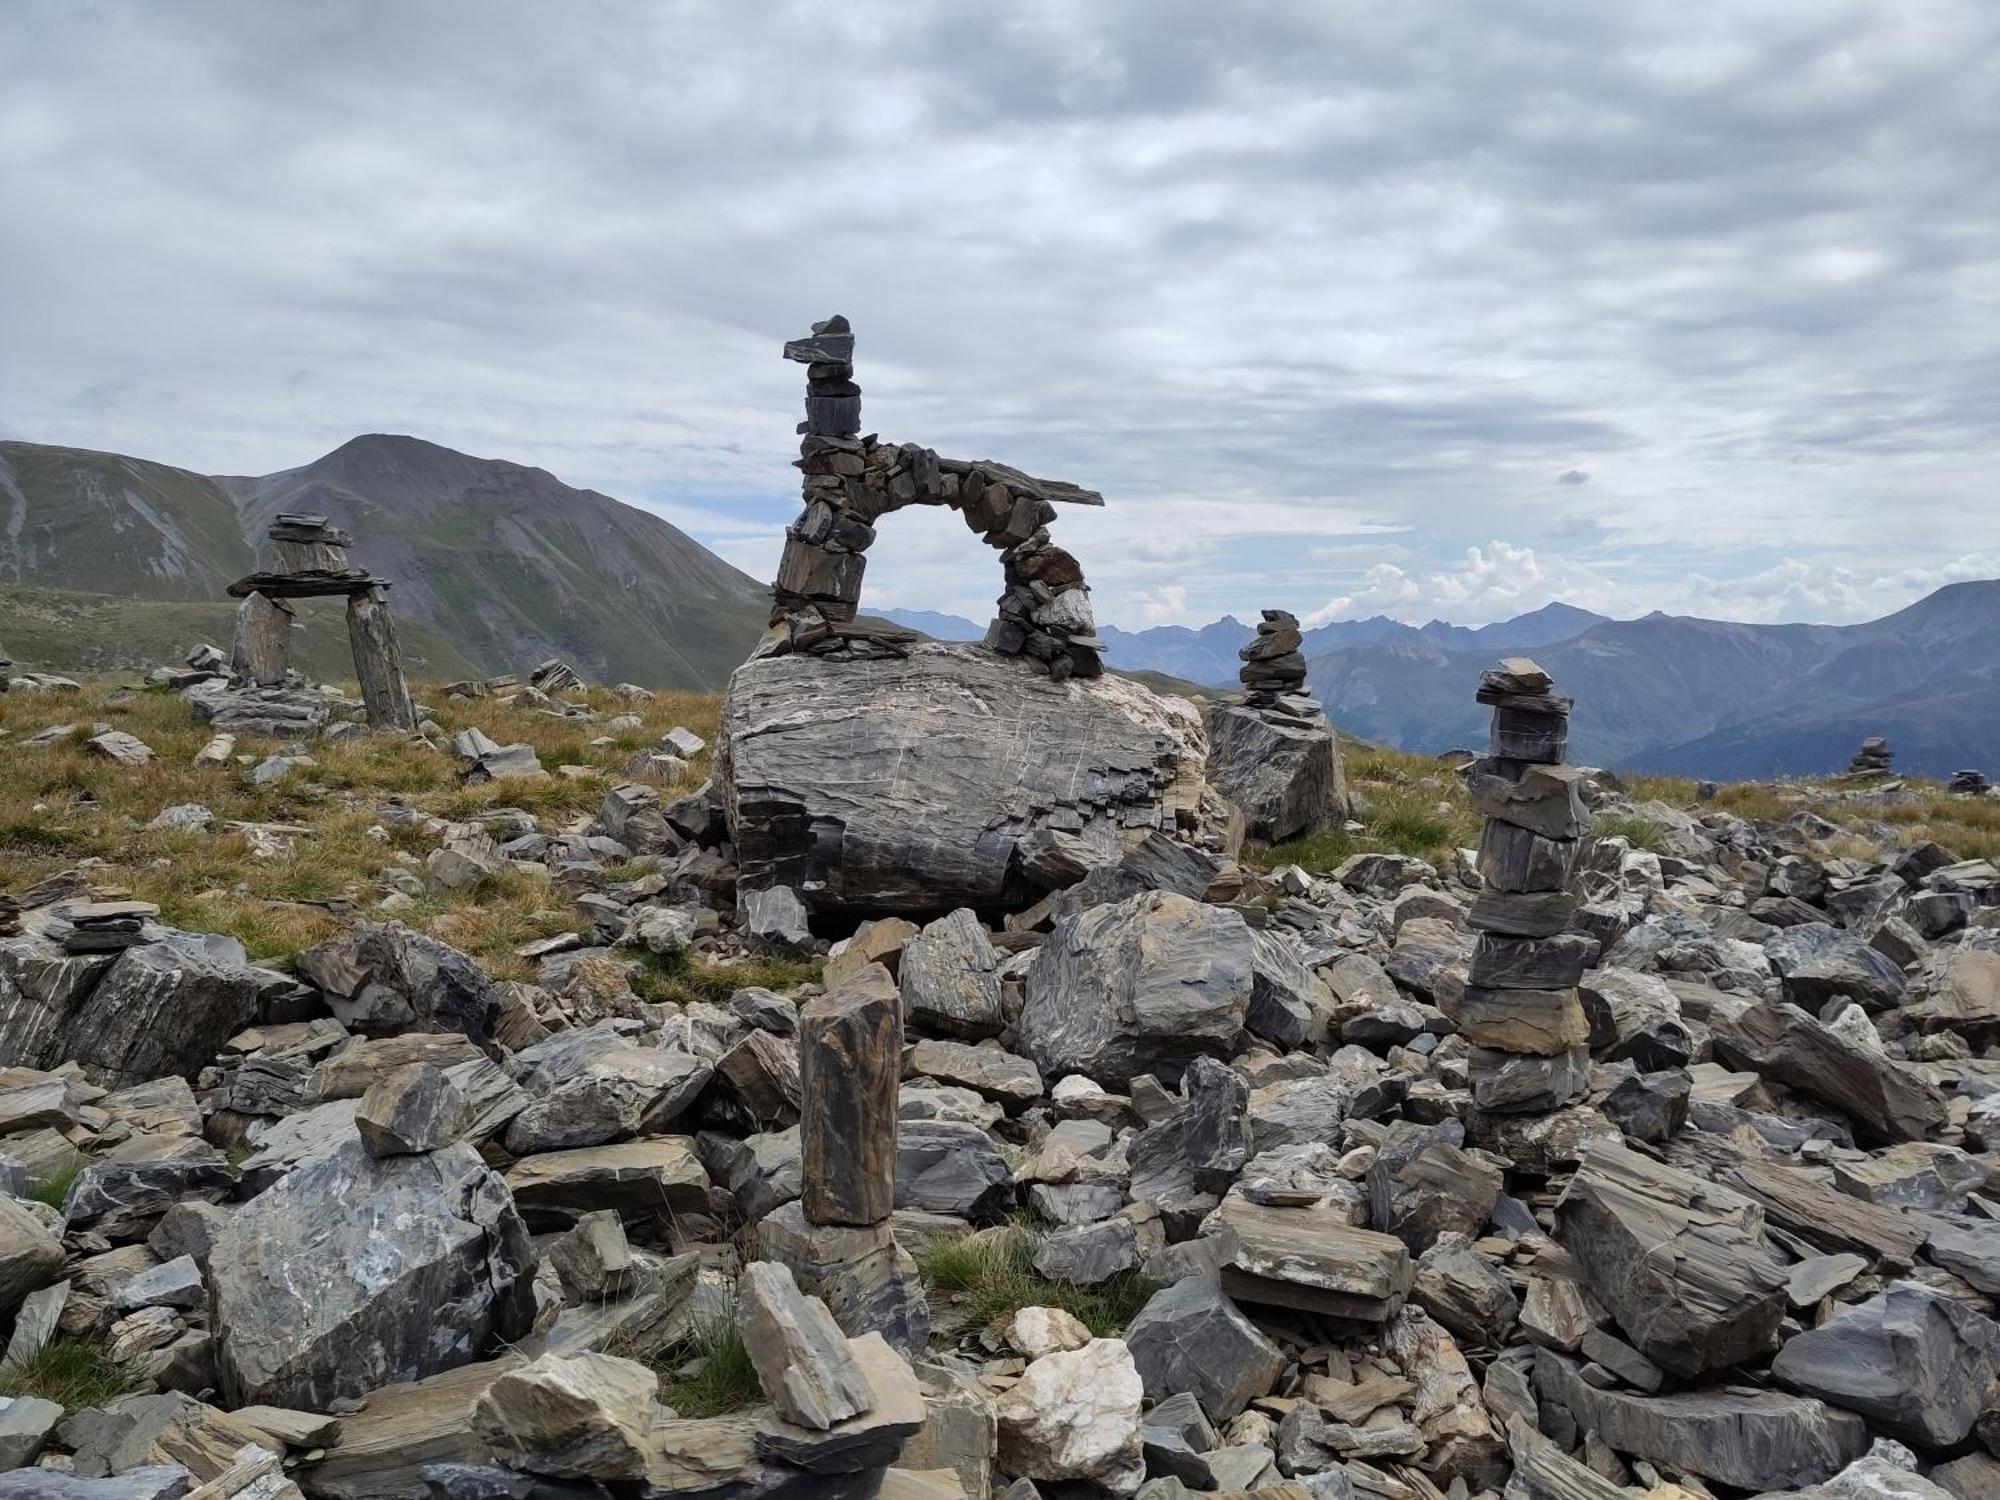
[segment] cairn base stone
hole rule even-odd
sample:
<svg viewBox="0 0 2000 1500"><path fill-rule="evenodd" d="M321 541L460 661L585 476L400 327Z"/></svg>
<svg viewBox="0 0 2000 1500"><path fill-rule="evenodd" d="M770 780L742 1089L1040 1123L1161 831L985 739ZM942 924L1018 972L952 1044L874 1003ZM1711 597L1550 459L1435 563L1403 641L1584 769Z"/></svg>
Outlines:
<svg viewBox="0 0 2000 1500"><path fill-rule="evenodd" d="M1346 816L1347 799L1342 758L1332 728L1322 720L1317 724L1237 704L1213 707L1208 722L1210 749L1206 775L1219 792L1244 814L1246 836L1265 843L1277 843L1306 834Z"/></svg>

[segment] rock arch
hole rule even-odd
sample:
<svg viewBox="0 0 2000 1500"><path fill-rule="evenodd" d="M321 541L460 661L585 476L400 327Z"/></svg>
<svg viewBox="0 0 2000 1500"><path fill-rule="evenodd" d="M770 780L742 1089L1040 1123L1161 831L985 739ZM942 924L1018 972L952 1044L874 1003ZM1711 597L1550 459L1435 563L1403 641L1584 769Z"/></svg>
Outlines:
<svg viewBox="0 0 2000 1500"><path fill-rule="evenodd" d="M860 389L853 379L854 336L847 319L838 315L813 325L811 336L786 343L785 358L808 365L801 452L803 511L788 531L774 589L772 623L757 656L804 652L829 657L899 655L907 636L857 624L866 553L881 515L914 504L943 505L959 512L969 528L1000 553L1005 585L985 643L999 653L1023 658L1057 680L1101 675L1102 652L1081 567L1074 556L1051 541L1048 529L1059 504L1103 505L1101 495L1064 482L1039 479L999 462L951 460L916 444L885 443L860 433Z"/></svg>

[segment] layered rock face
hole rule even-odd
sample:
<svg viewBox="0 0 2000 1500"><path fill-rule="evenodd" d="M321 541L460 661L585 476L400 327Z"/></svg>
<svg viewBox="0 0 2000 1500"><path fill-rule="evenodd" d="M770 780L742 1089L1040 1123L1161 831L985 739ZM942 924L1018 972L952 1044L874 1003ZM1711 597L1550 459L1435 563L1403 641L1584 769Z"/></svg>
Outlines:
<svg viewBox="0 0 2000 1500"><path fill-rule="evenodd" d="M905 659L830 662L798 655L749 662L732 677L717 747L716 783L747 886L791 885L817 910L941 915L960 905L989 910L1034 899L1017 852L1022 838L1041 829L1071 834L1106 858L1138 832L1173 829L1198 811L1207 740L1194 707L1115 677L1057 682L974 646L917 645Z"/></svg>

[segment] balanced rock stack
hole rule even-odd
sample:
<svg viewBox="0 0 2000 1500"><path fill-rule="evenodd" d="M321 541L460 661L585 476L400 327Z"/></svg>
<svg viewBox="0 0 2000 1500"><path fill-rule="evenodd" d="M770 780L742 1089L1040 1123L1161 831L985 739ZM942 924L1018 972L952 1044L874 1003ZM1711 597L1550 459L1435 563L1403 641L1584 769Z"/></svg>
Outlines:
<svg viewBox="0 0 2000 1500"><path fill-rule="evenodd" d="M1244 694L1240 702L1215 705L1209 715L1210 753L1206 776L1224 798L1243 813L1247 838L1274 844L1302 835L1346 815L1344 770L1336 739L1319 703L1305 689L1307 667L1297 616L1279 609L1265 609L1253 640L1239 651Z"/></svg>
<svg viewBox="0 0 2000 1500"><path fill-rule="evenodd" d="M949 460L920 445L886 443L860 433L861 393L853 378L854 337L847 319L838 315L813 325L811 336L786 343L785 357L809 366L799 468L803 475L803 513L788 530L774 589L772 626L756 655L771 656L796 651L825 656L901 656L913 633L856 623L866 558L880 516L913 503L950 506L1002 556L1006 587L986 643L1003 654L1025 656L1057 679L1101 673L1101 647L1079 563L1050 541L1047 529L1058 503L1103 505L1101 496L1073 485L1038 479L997 462Z"/></svg>
<svg viewBox="0 0 2000 1500"><path fill-rule="evenodd" d="M238 687L252 689L282 688L290 681L293 611L285 600L306 597L344 597L356 672L371 725L414 731L417 719L387 602L386 583L351 565L346 549L352 538L322 515L280 513L268 531L270 567L229 586L229 595L241 599L232 664Z"/></svg>
<svg viewBox="0 0 2000 1500"><path fill-rule="evenodd" d="M1850 774L1887 774L1892 770L1894 753L1884 737L1874 736L1865 740L1851 761L1848 770Z"/></svg>
<svg viewBox="0 0 2000 1500"><path fill-rule="evenodd" d="M1584 1091L1589 1076L1588 1023L1577 990L1584 968L1596 958L1597 941L1566 929L1577 904L1567 889L1577 845L1591 825L1581 794L1581 772L1563 765L1570 700L1555 695L1549 674L1526 658L1510 658L1482 675L1476 698L1493 709L1490 754L1465 768L1468 795L1486 819L1476 861L1485 885L1467 920L1478 935L1456 1024L1471 1046L1470 1073L1475 1105L1496 1114L1548 1111L1562 1107Z"/></svg>

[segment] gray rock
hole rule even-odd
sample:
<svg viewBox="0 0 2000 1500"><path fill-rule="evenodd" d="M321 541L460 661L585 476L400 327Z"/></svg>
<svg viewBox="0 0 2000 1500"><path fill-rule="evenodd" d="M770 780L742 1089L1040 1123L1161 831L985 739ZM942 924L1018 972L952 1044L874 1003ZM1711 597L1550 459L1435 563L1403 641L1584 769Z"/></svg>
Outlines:
<svg viewBox="0 0 2000 1500"><path fill-rule="evenodd" d="M801 1204L794 1202L779 1206L756 1225L754 1237L756 1257L781 1262L791 1269L802 1291L824 1300L843 1330L852 1338L872 1330L880 1331L893 1347L914 1358L926 1351L930 1328L930 1315L921 1277L910 1254L900 1245L888 1223L857 1227L812 1225L806 1220Z"/></svg>
<svg viewBox="0 0 2000 1500"><path fill-rule="evenodd" d="M1032 1062L991 1045L974 1045L946 1040L924 1039L910 1049L909 1071L942 1084L965 1087L1015 1112L1044 1097L1042 1075Z"/></svg>
<svg viewBox="0 0 2000 1500"><path fill-rule="evenodd" d="M635 1289L635 1262L619 1216L608 1209L582 1215L573 1226L550 1245L546 1257L570 1297L579 1301L600 1301Z"/></svg>
<svg viewBox="0 0 2000 1500"><path fill-rule="evenodd" d="M567 1228L579 1214L605 1208L617 1209L629 1224L656 1223L661 1214L701 1212L708 1206L708 1178L686 1138L669 1135L526 1157L507 1170L504 1184L522 1213L536 1228Z"/></svg>
<svg viewBox="0 0 2000 1500"><path fill-rule="evenodd" d="M896 1128L895 1209L918 1209L981 1221L998 1218L1012 1199L1012 1170L986 1133L974 1126L943 1121L901 1121Z"/></svg>
<svg viewBox="0 0 2000 1500"><path fill-rule="evenodd" d="M230 937L174 932L158 941L126 949L78 1008L68 1026L65 1056L78 1062L91 1077L113 1088L146 1082L170 1073L189 1079L211 1063L227 1039L257 1015L262 995L280 980L269 971L248 965L242 945Z"/></svg>
<svg viewBox="0 0 2000 1500"><path fill-rule="evenodd" d="M656 1417L657 1374L642 1364L596 1352L570 1356L548 1355L499 1375L477 1400L471 1425L495 1457L515 1468L554 1477L623 1481L637 1480L646 1475Z"/></svg>
<svg viewBox="0 0 2000 1500"><path fill-rule="evenodd" d="M1581 1430L1593 1432L1613 1449L1659 1465L1753 1492L1795 1489L1827 1480L1864 1452L1870 1439L1862 1419L1810 1398L1731 1387L1653 1396L1597 1389L1581 1378L1575 1363L1544 1349L1535 1358L1535 1387L1544 1402L1565 1407Z"/></svg>
<svg viewBox="0 0 2000 1500"><path fill-rule="evenodd" d="M1772 1373L1786 1385L1862 1415L1877 1429L1926 1449L1949 1448L1966 1439L1976 1418L1994 1401L2000 1373L2000 1326L1958 1301L1913 1282L1897 1281L1866 1302L1840 1310L1826 1322L1787 1341L1772 1364Z"/></svg>
<svg viewBox="0 0 2000 1500"><path fill-rule="evenodd" d="M30 1395L8 1398L0 1397L0 1470L19 1469L33 1463L64 1416L64 1409L59 1403Z"/></svg>
<svg viewBox="0 0 2000 1500"><path fill-rule="evenodd" d="M39 1219L17 1200L0 1194L0 1316L15 1311L29 1295L56 1279L65 1259L62 1243Z"/></svg>
<svg viewBox="0 0 2000 1500"><path fill-rule="evenodd" d="M1902 970L1855 934L1822 922L1782 928L1764 943L1765 954L1780 978L1786 1000L1814 1012L1837 996L1846 996L1873 1010L1897 1004L1908 985Z"/></svg>
<svg viewBox="0 0 2000 1500"><path fill-rule="evenodd" d="M1347 800L1342 759L1331 727L1324 720L1304 721L1238 704L1218 704L1210 710L1207 776L1212 785L1244 815L1245 835L1264 844L1283 842L1347 816Z"/></svg>
<svg viewBox="0 0 2000 1500"><path fill-rule="evenodd" d="M1740 1362L1769 1348L1786 1309L1784 1273L1761 1238L1762 1212L1745 1197L1607 1142L1589 1149L1556 1208L1556 1238L1577 1262L1591 1291L1611 1312L1628 1338L1650 1359L1683 1378Z"/></svg>
<svg viewBox="0 0 2000 1500"><path fill-rule="evenodd" d="M1193 1275L1153 1295L1128 1327L1124 1336L1149 1398L1160 1403L1181 1392L1193 1395L1211 1421L1224 1422L1236 1416L1252 1400L1268 1393L1284 1366L1283 1354L1241 1312L1211 1279Z"/></svg>
<svg viewBox="0 0 2000 1500"><path fill-rule="evenodd" d="M870 1410L872 1394L845 1336L822 1301L801 1294L789 1269L775 1262L754 1262L744 1267L737 1289L739 1328L765 1394L783 1419L821 1432Z"/></svg>
<svg viewBox="0 0 2000 1500"><path fill-rule="evenodd" d="M934 1032L976 1038L995 1036L1003 1029L999 960L987 931L972 910L961 907L929 924L904 947L898 970L906 1018Z"/></svg>
<svg viewBox="0 0 2000 1500"><path fill-rule="evenodd" d="M1137 827L1173 828L1178 813L1196 811L1206 736L1194 707L1114 676L1058 682L978 647L918 643L905 658L829 661L804 653L751 661L732 677L715 752L715 781L747 885L785 883L812 893L814 906L937 916L961 906L989 909L1027 905L1035 896L1014 855L1018 840L1039 826L1093 834ZM843 775L829 779L824 768L838 763Z"/></svg>
<svg viewBox="0 0 2000 1500"><path fill-rule="evenodd" d="M1866 1136L1883 1141L1919 1141L1942 1128L1947 1117L1944 1096L1915 1070L1839 1034L1794 1005L1755 1004L1732 1014L1715 1013L1709 1018L1717 1057L1732 1067L1750 1069L1842 1110Z"/></svg>
<svg viewBox="0 0 2000 1500"><path fill-rule="evenodd" d="M746 933L752 940L783 952L804 952L810 948L812 940L807 909L797 892L786 886L779 885L761 889L739 889L738 898L744 916Z"/></svg>
<svg viewBox="0 0 2000 1500"><path fill-rule="evenodd" d="M23 1468L10 1473L0 1473L0 1500L180 1500L191 1493L195 1480L183 1466L174 1464L137 1467L113 1478L84 1478L52 1468Z"/></svg>
<svg viewBox="0 0 2000 1500"><path fill-rule="evenodd" d="M1156 891L1065 919L1038 951L1027 975L1026 1002L1019 1024L1019 1048L1051 1078L1080 1071L1106 1087L1124 1087L1139 1073L1160 1072L1175 1076L1198 1055L1226 1055L1242 1027L1252 988L1253 948L1249 930L1236 913Z"/></svg>
<svg viewBox="0 0 2000 1500"><path fill-rule="evenodd" d="M412 1063L383 1076L363 1095L353 1118L368 1153L377 1157L428 1152L447 1144L455 1137L466 1114L467 1100L443 1071L424 1063Z"/></svg>
<svg viewBox="0 0 2000 1500"><path fill-rule="evenodd" d="M492 982L468 957L445 944L395 923L379 924L363 922L297 958L298 973L325 993L332 1012L348 1026L362 1030L455 1031L479 1042L489 1039L500 1008L500 994Z"/></svg>
<svg viewBox="0 0 2000 1500"><path fill-rule="evenodd" d="M1441 1233L1479 1234L1485 1229L1503 1185L1501 1171L1490 1162L1467 1154L1444 1129L1397 1123L1380 1144L1368 1177L1373 1228L1400 1238L1414 1255L1421 1255Z"/></svg>
<svg viewBox="0 0 2000 1500"><path fill-rule="evenodd" d="M532 1246L505 1186L464 1143L422 1156L372 1157L355 1140L332 1155L303 1165L238 1211L211 1256L210 1273L219 1375L232 1400L318 1409L393 1382L419 1379L477 1358L496 1340L520 1337L531 1318Z"/></svg>
<svg viewBox="0 0 2000 1500"><path fill-rule="evenodd" d="M1036 1271L1049 1280L1081 1285L1098 1285L1117 1275L1136 1270L1142 1262L1137 1226L1128 1218L1114 1217L1093 1223L1073 1225L1059 1229L1044 1239L1033 1261Z"/></svg>
<svg viewBox="0 0 2000 1500"><path fill-rule="evenodd" d="M206 1299L206 1291L199 1267L191 1256L183 1255L141 1272L119 1286L113 1299L114 1306L126 1311L156 1306L189 1309L201 1307Z"/></svg>
<svg viewBox="0 0 2000 1500"><path fill-rule="evenodd" d="M73 1181L62 1208L67 1232L88 1228L112 1240L141 1239L159 1218L178 1203L197 1197L218 1202L234 1184L230 1173L224 1164L212 1160L169 1160L91 1163Z"/></svg>
<svg viewBox="0 0 2000 1500"><path fill-rule="evenodd" d="M804 1206L807 1217L817 1223L874 1224L904 1204L902 1147L896 1122L903 1033L900 996L894 982L882 966L872 963L805 1006L800 1014L798 1050L803 1103L801 1122Z"/></svg>
<svg viewBox="0 0 2000 1500"><path fill-rule="evenodd" d="M1252 1033L1283 1049L1302 1048L1324 1038L1335 1003L1328 985L1307 967L1300 940L1280 928L1252 929L1252 992L1246 1013L1246 1025Z"/></svg>

